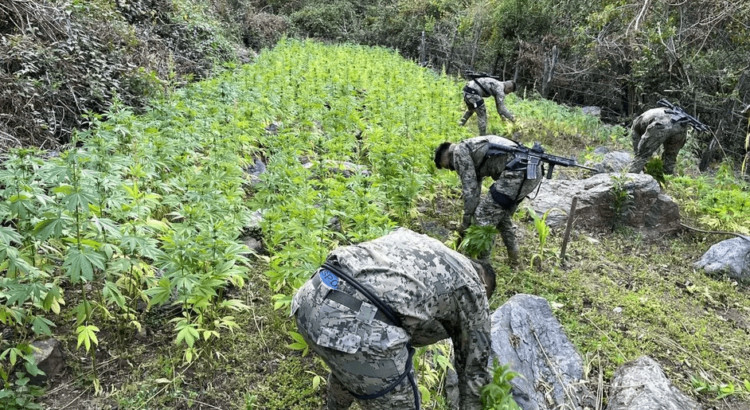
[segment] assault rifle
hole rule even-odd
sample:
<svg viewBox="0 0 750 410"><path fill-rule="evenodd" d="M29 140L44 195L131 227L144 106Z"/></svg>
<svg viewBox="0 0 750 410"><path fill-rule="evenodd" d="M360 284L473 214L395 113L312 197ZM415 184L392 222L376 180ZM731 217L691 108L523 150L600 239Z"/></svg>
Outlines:
<svg viewBox="0 0 750 410"><path fill-rule="evenodd" d="M532 148L527 148L520 144L516 147L490 143L486 155L487 157L509 154L513 154L514 158L506 165L506 169L516 170L520 170L522 166L526 166L527 179L535 179L538 177L537 172L538 165L542 162L549 164L549 168L546 175L547 179L551 179L553 170L556 165L569 166L574 166L592 171L599 172L599 170L578 164L575 159L546 154L540 143L536 142Z"/></svg>
<svg viewBox="0 0 750 410"><path fill-rule="evenodd" d="M496 76L483 72L476 72L472 70L465 70L464 73L465 77L471 80L474 80L480 78L491 78L499 81L503 81L500 77Z"/></svg>
<svg viewBox="0 0 750 410"><path fill-rule="evenodd" d="M689 124L694 129L699 132L709 132L710 128L694 117L686 113L682 108L671 103L665 99L662 99L657 102L658 106L670 108L664 112L671 115L672 122L684 124L685 123Z"/></svg>

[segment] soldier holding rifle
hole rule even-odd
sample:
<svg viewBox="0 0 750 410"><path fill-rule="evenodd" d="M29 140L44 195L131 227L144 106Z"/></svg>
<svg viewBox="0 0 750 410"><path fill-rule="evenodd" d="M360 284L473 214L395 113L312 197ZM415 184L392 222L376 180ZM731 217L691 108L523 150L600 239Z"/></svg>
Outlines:
<svg viewBox="0 0 750 410"><path fill-rule="evenodd" d="M533 148L528 148L516 142L499 136L490 135L467 139L457 144L445 142L436 149L434 159L437 169L449 169L457 172L462 182L464 205L464 213L459 235L463 236L464 232L473 222L480 226L496 226L499 231L507 250L510 265L519 265L519 249L516 239L511 218L521 201L541 184L542 176L542 164L547 163L549 167L547 175L549 179L555 165L582 167L575 160L546 154L540 145L536 144ZM495 180L486 196L481 197L481 183L486 176ZM478 257L485 259L489 258L490 250Z"/></svg>

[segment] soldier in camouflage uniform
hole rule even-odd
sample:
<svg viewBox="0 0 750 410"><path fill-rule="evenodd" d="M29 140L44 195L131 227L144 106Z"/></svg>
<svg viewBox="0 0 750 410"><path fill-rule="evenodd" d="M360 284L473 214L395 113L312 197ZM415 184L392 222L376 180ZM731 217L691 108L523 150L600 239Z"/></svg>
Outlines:
<svg viewBox="0 0 750 410"><path fill-rule="evenodd" d="M487 77L473 79L468 82L463 90L464 101L467 106L467 110L460 121L462 127L476 111L478 118L479 135L486 135L487 121L487 114L485 104L483 99L491 96L495 97L496 106L498 114L511 121L515 121L513 114L504 106L504 96L515 91L515 85L513 81L499 81L493 78Z"/></svg>
<svg viewBox="0 0 750 410"><path fill-rule="evenodd" d="M328 256L327 263L333 263L385 302L400 319L402 327L395 327L367 299L345 280L326 280L331 272L323 268L302 286L293 299L292 312L296 317L298 330L313 351L323 358L331 370L328 381L328 410L348 409L356 397L361 408L365 410L415 409L415 393L408 378L403 378L413 351L412 346L425 346L450 337L455 347L455 368L458 373L461 409L481 410L480 389L491 380L487 367L490 351L490 322L488 300L495 288L495 273L488 263L469 259L445 246L438 240L402 228L376 240L336 249ZM360 396L377 394L396 382L396 387L382 397L365 399Z"/></svg>
<svg viewBox="0 0 750 410"><path fill-rule="evenodd" d="M630 173L640 173L655 151L663 144L664 150L662 156L664 174L673 174L676 161L679 151L686 143L688 123L672 122L672 116L666 112L668 108L660 107L646 111L635 119L632 126L632 139L635 157L629 168Z"/></svg>
<svg viewBox="0 0 750 410"><path fill-rule="evenodd" d="M455 170L461 179L464 203L464 211L462 223L459 229L461 236L472 222L472 218L478 226L495 226L499 231L508 252L510 265L518 265L519 250L515 235L511 218L519 203L540 185L542 172L540 163L537 173L540 177L533 180L527 179L525 166L518 170L505 169L512 158L510 154L489 157L485 155L488 149L488 143L512 146L519 145L515 142L498 136L489 135L467 139L458 144L445 142L436 149L434 161L438 169L446 169ZM486 196L481 197L482 179L489 177L495 180ZM489 258L489 251L479 257L483 259Z"/></svg>

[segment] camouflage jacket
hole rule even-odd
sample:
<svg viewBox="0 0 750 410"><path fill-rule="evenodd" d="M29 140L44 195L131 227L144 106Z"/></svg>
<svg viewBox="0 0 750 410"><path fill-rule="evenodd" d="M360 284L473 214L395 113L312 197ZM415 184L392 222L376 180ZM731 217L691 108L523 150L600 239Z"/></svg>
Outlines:
<svg viewBox="0 0 750 410"><path fill-rule="evenodd" d="M452 164L462 182L462 190L464 202L464 220L474 215L476 209L480 201L482 180L487 177L497 180L503 172L507 163L512 159L511 154L484 158L488 148L488 142L510 146L518 146L515 142L499 136L488 135L468 139L458 143L453 152Z"/></svg>
<svg viewBox="0 0 750 410"><path fill-rule="evenodd" d="M672 133L686 132L688 128L688 123L679 123L671 121L672 115L666 112L670 109L662 106L657 108L649 109L637 117L633 122L633 131L639 135L643 135L650 124L659 123L662 128L666 131Z"/></svg>
<svg viewBox="0 0 750 410"><path fill-rule="evenodd" d="M515 116L505 107L504 100L506 95L505 92L505 84L504 82L487 77L471 80L465 86L474 90L476 94L483 98L494 96L497 110L500 115L509 120L513 121ZM464 95L466 96L466 90Z"/></svg>
<svg viewBox="0 0 750 410"><path fill-rule="evenodd" d="M505 86L503 82L489 77L484 77L480 78L474 79L467 83L467 87L474 89L483 99L491 96L498 96L503 100L505 96Z"/></svg>
<svg viewBox="0 0 750 410"><path fill-rule="evenodd" d="M375 240L334 250L329 256L329 261L336 261L363 285L372 291L387 304L400 318L412 345L419 347L431 344L450 337L455 348L455 368L459 376L459 387L462 409L481 409L480 389L491 381L487 368L490 350L490 322L488 302L483 284L467 257L444 246L439 240L401 228L385 236ZM357 294L345 281L340 281L340 290L352 294Z"/></svg>

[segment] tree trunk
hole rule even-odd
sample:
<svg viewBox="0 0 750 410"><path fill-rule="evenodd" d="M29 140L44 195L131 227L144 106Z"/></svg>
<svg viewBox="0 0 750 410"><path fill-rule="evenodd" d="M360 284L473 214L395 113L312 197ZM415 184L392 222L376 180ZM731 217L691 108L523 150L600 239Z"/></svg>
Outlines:
<svg viewBox="0 0 750 410"><path fill-rule="evenodd" d="M549 92L550 84L554 76L555 69L558 59L558 50L555 44L550 53L545 53L544 64L544 69L543 76L541 84L541 94L543 98L547 98Z"/></svg>

